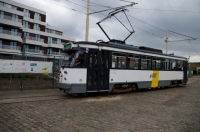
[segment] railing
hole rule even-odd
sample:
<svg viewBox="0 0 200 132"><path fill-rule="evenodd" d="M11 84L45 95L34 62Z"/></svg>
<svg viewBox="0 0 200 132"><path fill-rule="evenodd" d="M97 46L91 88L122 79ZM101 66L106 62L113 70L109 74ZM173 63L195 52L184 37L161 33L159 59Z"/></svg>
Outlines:
<svg viewBox="0 0 200 132"><path fill-rule="evenodd" d="M53 41L47 43L52 44L54 44L61 45L66 43L60 42L59 43L56 41L51 40Z"/></svg>
<svg viewBox="0 0 200 132"><path fill-rule="evenodd" d="M64 53L55 52L52 51L47 53L49 55L59 55L64 56Z"/></svg>
<svg viewBox="0 0 200 132"><path fill-rule="evenodd" d="M0 43L0 49L6 49L15 50L19 50L20 52L21 48L22 47L16 46L5 45L1 45Z"/></svg>
<svg viewBox="0 0 200 132"><path fill-rule="evenodd" d="M35 53L44 54L44 51L42 50L30 49L24 49L26 53L27 52L31 52Z"/></svg>
<svg viewBox="0 0 200 132"><path fill-rule="evenodd" d="M3 4L5 5L0 5L1 6L12 9L17 10L17 7L11 6L13 5Z"/></svg>
<svg viewBox="0 0 200 132"><path fill-rule="evenodd" d="M62 37L62 33L57 32L54 34L61 35Z"/></svg>
<svg viewBox="0 0 200 132"><path fill-rule="evenodd" d="M45 32L58 35L62 36L62 33L56 32L57 31L54 32L50 30L46 30Z"/></svg>
<svg viewBox="0 0 200 132"><path fill-rule="evenodd" d="M17 36L21 36L21 33L9 31L7 30L3 30L1 31L0 32L0 33L5 34Z"/></svg>
<svg viewBox="0 0 200 132"><path fill-rule="evenodd" d="M28 36L24 37L29 40L40 41L40 42L44 42L44 39L34 37Z"/></svg>
<svg viewBox="0 0 200 132"><path fill-rule="evenodd" d="M30 29L30 25L26 26L28 25L23 25L23 28L27 28Z"/></svg>
<svg viewBox="0 0 200 132"><path fill-rule="evenodd" d="M5 15L0 15L0 19L1 18L8 20L15 21L21 23L22 23L22 19L17 19L13 17Z"/></svg>

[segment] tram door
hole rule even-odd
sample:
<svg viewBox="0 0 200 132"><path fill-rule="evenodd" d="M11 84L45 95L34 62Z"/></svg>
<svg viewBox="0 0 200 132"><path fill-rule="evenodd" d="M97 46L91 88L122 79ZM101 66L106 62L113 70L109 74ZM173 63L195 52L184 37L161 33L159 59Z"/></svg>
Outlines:
<svg viewBox="0 0 200 132"><path fill-rule="evenodd" d="M188 62L186 61L184 61L183 66L183 73L184 71L183 75L184 74L183 82L184 84L187 83L187 70Z"/></svg>
<svg viewBox="0 0 200 132"><path fill-rule="evenodd" d="M108 61L108 57L109 55L107 51L92 50L92 48L89 52L88 56L89 58L88 62L87 77L87 92L107 91L109 90L109 76Z"/></svg>

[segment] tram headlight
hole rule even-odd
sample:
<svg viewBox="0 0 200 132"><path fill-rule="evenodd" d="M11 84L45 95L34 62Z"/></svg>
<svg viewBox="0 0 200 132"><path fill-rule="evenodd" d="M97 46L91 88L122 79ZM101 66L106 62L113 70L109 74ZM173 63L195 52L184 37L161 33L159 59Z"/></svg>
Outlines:
<svg viewBox="0 0 200 132"><path fill-rule="evenodd" d="M67 80L65 76L64 79L65 80Z"/></svg>
<svg viewBox="0 0 200 132"><path fill-rule="evenodd" d="M67 74L67 71L64 71L65 74Z"/></svg>

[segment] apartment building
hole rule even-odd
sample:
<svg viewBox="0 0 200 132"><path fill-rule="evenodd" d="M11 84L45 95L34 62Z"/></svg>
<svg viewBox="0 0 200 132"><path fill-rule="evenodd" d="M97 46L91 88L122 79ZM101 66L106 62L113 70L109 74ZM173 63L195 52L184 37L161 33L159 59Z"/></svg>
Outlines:
<svg viewBox="0 0 200 132"><path fill-rule="evenodd" d="M46 12L32 7L28 6L9 0L0 0L0 58L14 58L22 56L22 52L27 57L42 60L45 58L47 60L55 57L58 58L63 58L66 56L63 52L63 43L67 43L70 41L75 41L75 39L63 35L62 29L48 25L46 21Z"/></svg>

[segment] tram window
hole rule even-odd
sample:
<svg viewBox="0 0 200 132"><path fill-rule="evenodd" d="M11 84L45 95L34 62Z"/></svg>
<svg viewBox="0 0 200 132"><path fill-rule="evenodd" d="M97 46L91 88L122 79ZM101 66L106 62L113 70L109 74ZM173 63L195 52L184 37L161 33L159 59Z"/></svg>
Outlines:
<svg viewBox="0 0 200 132"><path fill-rule="evenodd" d="M108 52L104 51L102 51L101 58L101 67L104 68L108 68L108 60L109 56Z"/></svg>
<svg viewBox="0 0 200 132"><path fill-rule="evenodd" d="M129 67L127 68L132 69L138 69L139 56L137 55L129 54L128 57L128 61Z"/></svg>
<svg viewBox="0 0 200 132"><path fill-rule="evenodd" d="M153 58L152 61L152 69L156 70L160 70L161 68L161 59L159 58Z"/></svg>
<svg viewBox="0 0 200 132"><path fill-rule="evenodd" d="M84 65L84 54L80 52L78 53L76 53L75 57L76 55L76 59L75 66L76 66L80 67Z"/></svg>
<svg viewBox="0 0 200 132"><path fill-rule="evenodd" d="M162 64L162 70L169 70L169 59L163 59Z"/></svg>
<svg viewBox="0 0 200 132"><path fill-rule="evenodd" d="M126 68L126 54L120 53L113 53L112 56L112 68Z"/></svg>
<svg viewBox="0 0 200 132"><path fill-rule="evenodd" d="M67 62L63 63L63 66L71 67L76 66L83 66L84 62L84 54L80 51L76 51L72 50L67 52L68 58ZM80 61L79 62L79 63L76 62Z"/></svg>
<svg viewBox="0 0 200 132"><path fill-rule="evenodd" d="M177 67L176 71L177 70L179 71L183 70L183 61L177 61L176 65Z"/></svg>
<svg viewBox="0 0 200 132"><path fill-rule="evenodd" d="M171 60L171 70L177 70L177 61L175 60Z"/></svg>
<svg viewBox="0 0 200 132"><path fill-rule="evenodd" d="M141 59L141 69L151 69L151 57L146 56L142 56Z"/></svg>

